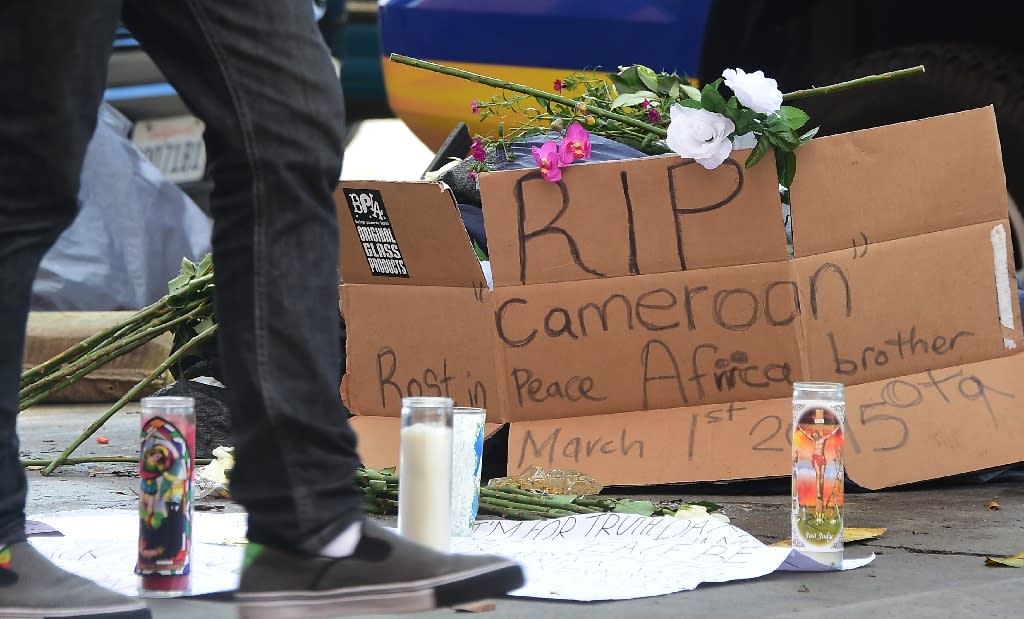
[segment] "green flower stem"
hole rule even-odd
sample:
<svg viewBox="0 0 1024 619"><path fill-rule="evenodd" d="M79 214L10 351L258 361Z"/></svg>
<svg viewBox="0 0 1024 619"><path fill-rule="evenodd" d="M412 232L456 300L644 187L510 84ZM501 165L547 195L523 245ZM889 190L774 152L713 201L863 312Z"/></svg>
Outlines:
<svg viewBox="0 0 1024 619"><path fill-rule="evenodd" d="M551 507L529 506L512 501L488 497L481 495L479 502L479 506L481 509L485 506L492 508L511 509L519 511L526 511L539 514L543 517L549 517L553 518L577 515L577 512Z"/></svg>
<svg viewBox="0 0 1024 619"><path fill-rule="evenodd" d="M615 508L615 501L611 499L592 499L578 498L573 502L581 506L595 508L600 511L609 511Z"/></svg>
<svg viewBox="0 0 1024 619"><path fill-rule="evenodd" d="M143 309L121 322L111 326L64 351L44 362L23 372L20 381L21 388L28 385L39 377L44 376L61 365L66 361L92 349L97 345L126 328L132 327L148 319L159 312L163 305L163 299Z"/></svg>
<svg viewBox="0 0 1024 619"><path fill-rule="evenodd" d="M428 70L506 90L520 93L545 101L554 101L570 107L577 106L577 101L563 96L530 87L440 64L421 60L398 54L391 54L390 59L394 62ZM799 90L783 94L783 101L790 101L857 88L868 84L915 75L925 72L923 64L918 66L871 75L830 85ZM588 104L587 112L631 126L662 139L667 138L667 130L642 121Z"/></svg>
<svg viewBox="0 0 1024 619"><path fill-rule="evenodd" d="M41 474L47 476L51 474L53 470L67 459L71 453L93 434L112 416L141 393L149 384L182 358L191 350L215 334L218 326L214 325L197 335L172 354L162 363L141 381L130 390L78 436L63 452L42 470Z"/></svg>
<svg viewBox="0 0 1024 619"><path fill-rule="evenodd" d="M392 484L397 484L399 480L398 476L385 474L373 469L363 468L357 470L356 475L357 480L364 479L382 480Z"/></svg>
<svg viewBox="0 0 1024 619"><path fill-rule="evenodd" d="M171 328L189 320L204 317L212 312L212 306L203 299L194 304L181 309L189 311L182 315L168 314L145 325L143 329L127 337L112 342L81 356L71 364L61 367L59 371L25 387L19 393L21 411L75 382L96 369L159 336Z"/></svg>
<svg viewBox="0 0 1024 619"><path fill-rule="evenodd" d="M478 513L482 515L498 516L509 519L516 520L540 520L548 518L545 514L533 511L504 507L497 505L492 505L481 499L478 509Z"/></svg>
<svg viewBox="0 0 1024 619"><path fill-rule="evenodd" d="M502 492L494 488L481 488L480 497L509 503L513 503L520 506L531 506L540 507L546 509L555 509L579 514L594 513L600 511L596 509L573 504L574 503L562 503L549 499L545 499L543 495L525 496L521 494L508 492Z"/></svg>
<svg viewBox="0 0 1024 619"><path fill-rule="evenodd" d="M421 60L399 54L391 53L390 60L397 63L424 69L502 89L520 93L544 100L557 102L574 109L578 102L570 98L523 85L506 81L448 66ZM653 134L661 138L667 137L667 131L636 119L588 104L585 112L615 120Z"/></svg>
<svg viewBox="0 0 1024 619"><path fill-rule="evenodd" d="M140 461L138 456L88 456L90 457L70 458L66 458L63 462L64 465L69 465L99 463L127 463L136 464ZM21 465L25 467L44 467L49 465L54 461L39 459L21 459ZM205 459L197 458L194 463L198 466L206 465L211 462L211 459Z"/></svg>
<svg viewBox="0 0 1024 619"><path fill-rule="evenodd" d="M923 64L918 66L871 75L830 85L794 91L783 95L783 101L790 101L825 94L829 94L863 86L868 84L915 75L926 72Z"/></svg>
<svg viewBox="0 0 1024 619"><path fill-rule="evenodd" d="M39 403L78 380L83 376L106 364L111 359L99 359L75 374L65 378L59 383L49 388L35 389L31 386L23 390L24 395L19 394L19 412L23 411ZM132 345L119 350L119 354L126 354L142 346L146 342L138 342ZM65 375L56 375L54 378L60 379Z"/></svg>

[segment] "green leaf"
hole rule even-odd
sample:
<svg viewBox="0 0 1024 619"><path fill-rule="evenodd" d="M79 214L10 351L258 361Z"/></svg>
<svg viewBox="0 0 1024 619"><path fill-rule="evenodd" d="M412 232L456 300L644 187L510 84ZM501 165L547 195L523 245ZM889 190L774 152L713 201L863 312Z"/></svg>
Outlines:
<svg viewBox="0 0 1024 619"><path fill-rule="evenodd" d="M499 124L497 128L497 134L499 138L500 139L504 139L505 133L505 126L504 122L499 123Z"/></svg>
<svg viewBox="0 0 1024 619"><path fill-rule="evenodd" d="M677 82L669 88L668 95L669 99L678 99L680 91L681 84Z"/></svg>
<svg viewBox="0 0 1024 619"><path fill-rule="evenodd" d="M544 499L556 504L563 505L572 504L578 496L576 495L549 495L544 497Z"/></svg>
<svg viewBox="0 0 1024 619"><path fill-rule="evenodd" d="M658 89L658 75L651 69L642 65L636 65L637 74L642 83L650 90L655 91Z"/></svg>
<svg viewBox="0 0 1024 619"><path fill-rule="evenodd" d="M171 308L181 308L188 304L190 298L188 294L169 294L166 299L166 305Z"/></svg>
<svg viewBox="0 0 1024 619"><path fill-rule="evenodd" d="M713 82L706 85L701 92L701 104L703 108L709 111L724 114L727 112L727 108L726 101L718 91L718 87L722 80L718 79Z"/></svg>
<svg viewBox="0 0 1024 619"><path fill-rule="evenodd" d="M759 116L759 114L747 108L737 108L734 112L727 114L734 123L736 127L736 135L741 135L752 132L761 133L761 127L756 121Z"/></svg>
<svg viewBox="0 0 1024 619"><path fill-rule="evenodd" d="M187 285L187 284L191 279L191 274L183 273L169 281L168 288L169 293L172 293L181 288Z"/></svg>
<svg viewBox="0 0 1024 619"><path fill-rule="evenodd" d="M197 333L197 335L205 332L215 326L215 321L214 323L213 317L207 317L194 326L194 328Z"/></svg>
<svg viewBox="0 0 1024 619"><path fill-rule="evenodd" d="M795 132L779 118L772 118L769 122L766 133L773 145L782 150L791 151L800 145L800 139Z"/></svg>
<svg viewBox="0 0 1024 619"><path fill-rule="evenodd" d="M805 125L810 119L809 115L802 110L791 106L782 106L778 112L779 115L788 127L795 131Z"/></svg>
<svg viewBox="0 0 1024 619"><path fill-rule="evenodd" d="M792 184L796 171L796 155L791 151L782 151L776 148L775 152L777 172L779 183L788 189Z"/></svg>
<svg viewBox="0 0 1024 619"><path fill-rule="evenodd" d="M695 505L699 505L705 507L709 513L711 513L722 510L724 508L720 505L709 501L696 501L688 504Z"/></svg>
<svg viewBox="0 0 1024 619"><path fill-rule="evenodd" d="M615 502L614 513L623 513L636 514L648 516L652 515L656 509L653 502L649 500L640 500L620 499Z"/></svg>
<svg viewBox="0 0 1024 619"><path fill-rule="evenodd" d="M486 253L475 240L471 240L473 249L476 256L478 260L482 262L489 260L489 259Z"/></svg>
<svg viewBox="0 0 1024 619"><path fill-rule="evenodd" d="M816 127L806 132L800 136L799 140L801 145L805 144L815 137L821 127Z"/></svg>
<svg viewBox="0 0 1024 619"><path fill-rule="evenodd" d="M657 87L655 90L658 94L672 96L673 89L678 96L680 82L678 77L674 75L662 73L657 76Z"/></svg>
<svg viewBox="0 0 1024 619"><path fill-rule="evenodd" d="M684 99L677 102L677 104L683 107L691 108L696 109L703 109L700 101L692 99Z"/></svg>
<svg viewBox="0 0 1024 619"><path fill-rule="evenodd" d="M639 76L636 66L631 66L623 69L617 74L611 75L610 79L617 90L620 94L634 92L643 88L643 84Z"/></svg>
<svg viewBox="0 0 1024 619"><path fill-rule="evenodd" d="M640 105L643 101L648 100L654 103L658 103L658 98L655 93L644 90L633 93L628 93L620 95L613 101L609 109L613 110L623 106L635 106Z"/></svg>
<svg viewBox="0 0 1024 619"><path fill-rule="evenodd" d="M680 87L685 94L691 99L699 102L701 99L701 91L694 87L690 85L686 84L681 84Z"/></svg>
<svg viewBox="0 0 1024 619"><path fill-rule="evenodd" d="M745 168L750 168L754 165L767 153L771 146L771 144L766 135L762 133L758 137L757 143L754 149L752 150L745 163Z"/></svg>
<svg viewBox="0 0 1024 619"><path fill-rule="evenodd" d="M378 471L382 475L394 475L397 469L395 465L390 467L383 468Z"/></svg>
<svg viewBox="0 0 1024 619"><path fill-rule="evenodd" d="M180 269L181 274L185 274L190 276L195 275L196 269L195 264L186 258L183 258Z"/></svg>
<svg viewBox="0 0 1024 619"><path fill-rule="evenodd" d="M197 275L205 275L209 274L212 270L213 264L213 260L212 253L207 253L203 258L197 265Z"/></svg>

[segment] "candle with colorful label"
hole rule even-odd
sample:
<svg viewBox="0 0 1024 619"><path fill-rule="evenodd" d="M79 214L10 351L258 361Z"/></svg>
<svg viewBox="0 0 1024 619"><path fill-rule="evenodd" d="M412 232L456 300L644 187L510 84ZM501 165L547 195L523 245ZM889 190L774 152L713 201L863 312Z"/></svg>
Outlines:
<svg viewBox="0 0 1024 619"><path fill-rule="evenodd" d="M793 461L792 482L792 543L795 550L825 565L841 567L843 556L844 506L844 468L843 457L845 405L843 384L835 383L795 383L792 402L793 417L792 450Z"/></svg>
<svg viewBox="0 0 1024 619"><path fill-rule="evenodd" d="M140 521L138 558L135 572L140 576L139 593L145 596L169 597L188 594L191 583L191 573L195 431L194 400L186 397L151 397L142 399L140 454L139 516Z"/></svg>

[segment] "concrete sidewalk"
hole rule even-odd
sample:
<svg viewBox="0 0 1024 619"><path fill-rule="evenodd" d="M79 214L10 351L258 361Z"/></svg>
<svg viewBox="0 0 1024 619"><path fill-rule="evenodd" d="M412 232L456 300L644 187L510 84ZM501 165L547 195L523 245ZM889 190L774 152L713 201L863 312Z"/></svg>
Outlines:
<svg viewBox="0 0 1024 619"><path fill-rule="evenodd" d="M1008 556L1024 551L1024 483L991 483L978 485L937 485L911 490L847 495L847 525L858 527L889 527L883 538L847 547L849 556L879 555L870 566L843 573L777 573L760 579L702 586L694 591L624 602L572 603L507 598L499 600L490 618L533 617L608 619L630 616L657 617L769 617L788 616L872 617L1020 617L1024 586L1024 569L985 567L985 556ZM30 470L29 515L88 508L135 508L135 465L94 464L63 467L48 478ZM22 458L52 458L102 412L103 406L52 406L35 408L19 416ZM754 496L694 494L682 487L677 498L718 502L735 525L768 543L788 538L788 495ZM74 455L136 455L138 424L137 404L114 416L98 433L110 441L102 445L90 438ZM157 619L177 619L184 616L225 619L237 616L230 604L180 600L153 600L151 606ZM421 615L427 617L452 617L453 611L445 609ZM985 505L996 496L1001 509L991 512ZM229 512L239 509L236 505L222 501Z"/></svg>

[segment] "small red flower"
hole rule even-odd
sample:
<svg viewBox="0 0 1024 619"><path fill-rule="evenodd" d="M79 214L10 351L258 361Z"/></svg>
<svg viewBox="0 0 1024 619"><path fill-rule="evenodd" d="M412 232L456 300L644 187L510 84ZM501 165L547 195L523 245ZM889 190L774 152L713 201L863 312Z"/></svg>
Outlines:
<svg viewBox="0 0 1024 619"><path fill-rule="evenodd" d="M661 119L659 111L656 108L652 107L647 110L647 114L649 119L652 124L656 124L660 122Z"/></svg>
<svg viewBox="0 0 1024 619"><path fill-rule="evenodd" d="M588 159L591 153L591 145L589 133L577 122L573 122L566 131L566 134L559 148L559 156L561 163L567 165L577 160L583 159L584 160Z"/></svg>
<svg viewBox="0 0 1024 619"><path fill-rule="evenodd" d="M480 137L476 137L471 144L470 152L473 159L480 162L485 162L487 157L486 150Z"/></svg>
<svg viewBox="0 0 1024 619"><path fill-rule="evenodd" d="M561 178L561 174L560 163L557 144L552 140L548 140L540 147L532 146L532 153L534 158L540 169L541 176L546 180L553 182L558 182Z"/></svg>
<svg viewBox="0 0 1024 619"><path fill-rule="evenodd" d="M645 100L641 102L640 107L643 109L647 109L650 105L650 101L645 99Z"/></svg>
<svg viewBox="0 0 1024 619"><path fill-rule="evenodd" d="M553 88L556 93L560 93L561 92L563 87L563 83L560 79L556 79L553 84Z"/></svg>
<svg viewBox="0 0 1024 619"><path fill-rule="evenodd" d="M473 98L470 105L471 111L473 115L477 115L479 112L479 104L477 100Z"/></svg>
<svg viewBox="0 0 1024 619"><path fill-rule="evenodd" d="M474 181L478 178L478 173L475 171L472 171L472 170L468 172L467 177L470 181Z"/></svg>

